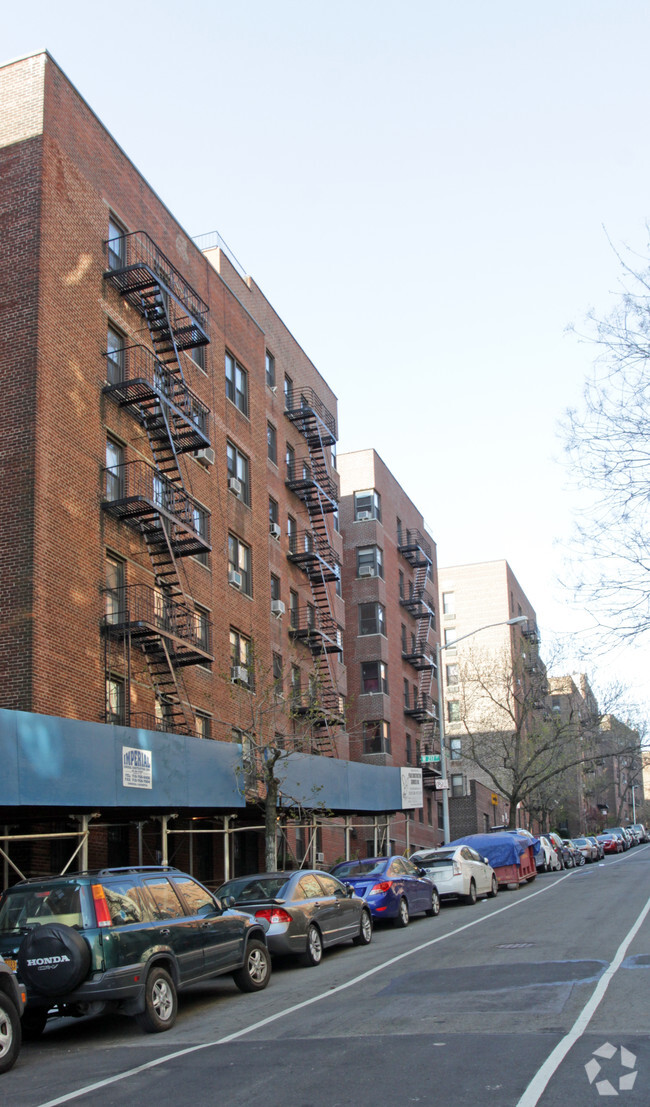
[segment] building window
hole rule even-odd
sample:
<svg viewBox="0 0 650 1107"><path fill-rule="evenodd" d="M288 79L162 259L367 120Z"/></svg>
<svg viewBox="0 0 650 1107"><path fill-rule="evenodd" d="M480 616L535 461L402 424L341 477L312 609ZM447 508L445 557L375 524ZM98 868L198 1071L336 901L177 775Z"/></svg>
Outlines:
<svg viewBox="0 0 650 1107"><path fill-rule="evenodd" d="M198 504L194 503L192 507L194 530L201 539L207 540L209 511ZM194 555L195 559L203 565L208 567L209 561L208 551L204 551Z"/></svg>
<svg viewBox="0 0 650 1107"><path fill-rule="evenodd" d="M116 328L109 324L107 330L106 378L109 384L114 385L122 383L125 377L125 338Z"/></svg>
<svg viewBox="0 0 650 1107"><path fill-rule="evenodd" d="M209 635L209 615L207 610L196 606L193 614L194 618L195 639L199 648L208 653L210 644Z"/></svg>
<svg viewBox="0 0 650 1107"><path fill-rule="evenodd" d="M357 578L377 576L383 579L383 557L381 549L377 546L357 547Z"/></svg>
<svg viewBox="0 0 650 1107"><path fill-rule="evenodd" d="M385 635L385 609L381 604L373 602L374 603L363 603L359 604L359 635L363 635L380 634Z"/></svg>
<svg viewBox="0 0 650 1107"><path fill-rule="evenodd" d="M298 594L294 589L290 589L289 601L290 629L298 629L298 603L299 599Z"/></svg>
<svg viewBox="0 0 650 1107"><path fill-rule="evenodd" d="M231 442L227 440L226 447L227 475L230 482L231 479L238 481L240 488L239 491L236 486L228 486L246 505L250 505L250 472L249 459Z"/></svg>
<svg viewBox="0 0 650 1107"><path fill-rule="evenodd" d="M361 663L361 694L380 693L388 694L387 673L387 667L385 663L380 661L373 661Z"/></svg>
<svg viewBox="0 0 650 1107"><path fill-rule="evenodd" d="M398 588L399 598L404 600L405 596L405 584L404 573L399 569L398 582Z"/></svg>
<svg viewBox="0 0 650 1107"><path fill-rule="evenodd" d="M105 619L106 623L112 625L118 624L122 616L125 576L125 566L124 561L111 554L107 554L106 559Z"/></svg>
<svg viewBox="0 0 650 1107"><path fill-rule="evenodd" d="M226 396L244 415L248 416L248 376L247 372L230 353L226 352L225 357Z"/></svg>
<svg viewBox="0 0 650 1107"><path fill-rule="evenodd" d="M123 678L109 674L106 679L106 722L113 725L125 725L125 687Z"/></svg>
<svg viewBox="0 0 650 1107"><path fill-rule="evenodd" d="M460 760L462 756L461 738L451 738L450 742L450 746L451 760Z"/></svg>
<svg viewBox="0 0 650 1107"><path fill-rule="evenodd" d="M281 585L280 578L276 575L272 573L270 578L271 590L271 601L279 601L281 598Z"/></svg>
<svg viewBox="0 0 650 1107"><path fill-rule="evenodd" d="M275 652L274 651L272 661L272 673L275 693L281 694L283 690L283 660L281 655Z"/></svg>
<svg viewBox="0 0 650 1107"><path fill-rule="evenodd" d="M429 826L433 825L432 805L432 801L430 797L427 797L426 805L427 811L427 822Z"/></svg>
<svg viewBox="0 0 650 1107"><path fill-rule="evenodd" d="M447 713L448 721L452 723L456 723L461 721L460 701L455 700L447 702Z"/></svg>
<svg viewBox="0 0 650 1107"><path fill-rule="evenodd" d="M406 760L408 764L412 764L412 741L410 733L406 733L405 738Z"/></svg>
<svg viewBox="0 0 650 1107"><path fill-rule="evenodd" d="M407 710L410 706L410 686L408 680L404 678L403 683L403 694L404 706Z"/></svg>
<svg viewBox="0 0 650 1107"><path fill-rule="evenodd" d="M451 687L459 685L459 668L458 664L451 664L446 666L446 679L447 685Z"/></svg>
<svg viewBox="0 0 650 1107"><path fill-rule="evenodd" d="M201 346L194 347L188 350L187 353L194 363L202 372L206 372L206 345L199 345Z"/></svg>
<svg viewBox="0 0 650 1107"><path fill-rule="evenodd" d="M124 226L112 215L109 216L107 249L108 257L108 266L110 270L116 270L124 268L126 264L126 234Z"/></svg>
<svg viewBox="0 0 650 1107"><path fill-rule="evenodd" d="M402 524L401 520L398 516L396 519L396 524L397 542L398 546L402 546Z"/></svg>
<svg viewBox="0 0 650 1107"><path fill-rule="evenodd" d="M367 519L374 519L381 522L381 497L375 490L367 490L354 493L354 517L355 521Z"/></svg>
<svg viewBox="0 0 650 1107"><path fill-rule="evenodd" d="M301 672L299 667L295 665L291 665L291 697L294 701L299 702L301 698Z"/></svg>
<svg viewBox="0 0 650 1107"><path fill-rule="evenodd" d="M445 629L444 634L444 643L445 647L455 650L456 648L457 631L454 629Z"/></svg>
<svg viewBox="0 0 650 1107"><path fill-rule="evenodd" d="M267 422L267 455L269 460L275 464L277 464L277 434L275 426L271 422Z"/></svg>
<svg viewBox="0 0 650 1107"><path fill-rule="evenodd" d="M295 451L292 445L287 441L285 454L286 464L287 480L293 480L295 473Z"/></svg>
<svg viewBox="0 0 650 1107"><path fill-rule="evenodd" d="M437 826L439 830L444 830L444 811L442 802L437 802Z"/></svg>
<svg viewBox="0 0 650 1107"><path fill-rule="evenodd" d="M290 552L296 553L297 549L297 527L296 520L292 515L288 515L287 522L287 527L288 543Z"/></svg>
<svg viewBox="0 0 650 1107"><path fill-rule="evenodd" d="M339 511L338 506L331 514L333 528L336 533L340 533L340 524Z"/></svg>
<svg viewBox="0 0 650 1107"><path fill-rule="evenodd" d="M106 443L105 495L108 502L113 502L122 499L124 495L124 449L122 445L109 438Z"/></svg>
<svg viewBox="0 0 650 1107"><path fill-rule="evenodd" d="M464 793L463 774L451 774L451 793L452 797L458 797L463 796Z"/></svg>
<svg viewBox="0 0 650 1107"><path fill-rule="evenodd" d="M251 641L237 630L230 628L230 637L231 678L252 688L251 651Z"/></svg>
<svg viewBox="0 0 650 1107"><path fill-rule="evenodd" d="M443 615L455 615L456 612L455 607L455 592L442 592L442 601Z"/></svg>
<svg viewBox="0 0 650 1107"><path fill-rule="evenodd" d="M237 587L245 594L251 596L252 592L251 557L251 549L234 535L229 532L228 539L228 560L229 582ZM239 575L239 579L235 574Z"/></svg>
<svg viewBox="0 0 650 1107"><path fill-rule="evenodd" d="M266 351L265 359L266 375L266 383L269 388L275 389L276 384L275 363L275 359L268 349Z"/></svg>
<svg viewBox="0 0 650 1107"><path fill-rule="evenodd" d="M196 731L198 737L204 739L211 739L211 717L203 712L195 711Z"/></svg>
<svg viewBox="0 0 650 1107"><path fill-rule="evenodd" d="M391 750L390 735L390 725L388 721L382 720L372 720L363 722L363 754L370 754L383 753L390 754Z"/></svg>
<svg viewBox="0 0 650 1107"><path fill-rule="evenodd" d="M285 374L284 379L284 388L285 410L290 411L293 409L293 382L291 377Z"/></svg>
<svg viewBox="0 0 650 1107"><path fill-rule="evenodd" d="M269 496L269 522L271 526L279 526L279 506L277 501L273 498Z"/></svg>

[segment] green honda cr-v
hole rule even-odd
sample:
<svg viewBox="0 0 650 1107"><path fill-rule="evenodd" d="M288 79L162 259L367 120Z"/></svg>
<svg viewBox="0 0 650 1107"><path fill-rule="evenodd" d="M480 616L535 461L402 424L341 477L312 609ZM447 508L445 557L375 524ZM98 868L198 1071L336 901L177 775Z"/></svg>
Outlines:
<svg viewBox="0 0 650 1107"><path fill-rule="evenodd" d="M169 1030L176 1018L178 990L186 985L222 974L231 974L241 991L262 990L270 978L271 964L262 925L251 916L222 908L219 900L193 878L172 867L109 869L23 881L7 889L0 899L0 952L17 973L27 991L27 1005L23 1017L23 1036L38 1036L51 1015L84 1015L108 1008L134 1016L146 1032Z"/></svg>

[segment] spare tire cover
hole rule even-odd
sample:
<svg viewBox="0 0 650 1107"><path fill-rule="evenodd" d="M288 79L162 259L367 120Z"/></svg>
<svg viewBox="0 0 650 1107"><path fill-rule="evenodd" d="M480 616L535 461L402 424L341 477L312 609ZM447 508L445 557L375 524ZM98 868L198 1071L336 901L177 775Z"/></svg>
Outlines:
<svg viewBox="0 0 650 1107"><path fill-rule="evenodd" d="M89 946L77 931L63 924L47 923L34 929L25 937L18 954L18 976L34 991L46 996L62 995L72 991L86 976L90 967L91 959Z"/></svg>

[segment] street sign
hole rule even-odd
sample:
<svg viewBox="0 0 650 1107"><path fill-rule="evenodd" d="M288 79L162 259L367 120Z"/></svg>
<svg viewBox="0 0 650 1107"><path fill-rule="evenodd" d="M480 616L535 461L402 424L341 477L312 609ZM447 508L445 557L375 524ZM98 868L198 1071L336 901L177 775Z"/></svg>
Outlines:
<svg viewBox="0 0 650 1107"><path fill-rule="evenodd" d="M447 779L440 778L435 780L435 790L447 790L449 787L449 783Z"/></svg>
<svg viewBox="0 0 650 1107"><path fill-rule="evenodd" d="M424 764L435 763L440 762L441 758L441 754L434 754L430 755L421 755L421 763Z"/></svg>
<svg viewBox="0 0 650 1107"><path fill-rule="evenodd" d="M492 793L491 798L491 803L493 806L497 806L499 801L498 795L494 793Z"/></svg>

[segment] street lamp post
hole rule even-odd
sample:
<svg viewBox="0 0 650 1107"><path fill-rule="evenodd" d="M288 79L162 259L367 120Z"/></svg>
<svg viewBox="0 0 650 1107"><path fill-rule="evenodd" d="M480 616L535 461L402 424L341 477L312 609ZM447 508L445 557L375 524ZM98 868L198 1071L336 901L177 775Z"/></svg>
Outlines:
<svg viewBox="0 0 650 1107"><path fill-rule="evenodd" d="M443 829L444 843L447 844L450 840L449 803L447 771L447 764L445 744L443 692L442 669L442 651L452 646L455 648L458 643L485 630L505 625L513 626L528 622L528 616L519 616L511 619L480 627L449 643L436 642L436 653L438 696L438 707L440 746L440 766L441 778L447 785L442 790L443 816Z"/></svg>

